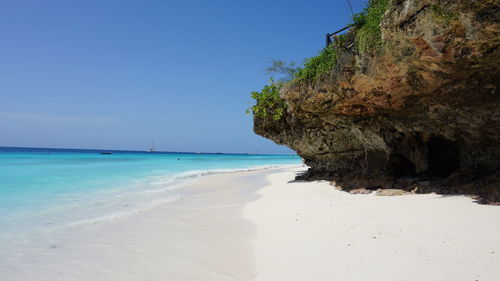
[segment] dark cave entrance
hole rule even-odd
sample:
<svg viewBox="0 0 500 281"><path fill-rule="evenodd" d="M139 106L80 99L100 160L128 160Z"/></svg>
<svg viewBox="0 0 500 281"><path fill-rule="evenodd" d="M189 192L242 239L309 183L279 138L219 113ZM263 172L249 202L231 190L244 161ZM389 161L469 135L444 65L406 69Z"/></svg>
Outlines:
<svg viewBox="0 0 500 281"><path fill-rule="evenodd" d="M416 167L413 162L399 153L392 153L390 156L390 161L393 172L395 177L411 177L415 176L416 172Z"/></svg>
<svg viewBox="0 0 500 281"><path fill-rule="evenodd" d="M444 178L448 177L460 167L459 158L459 151L457 145L453 142L444 138L440 137L433 137L427 143L428 157L427 155L428 167L428 173L433 176Z"/></svg>

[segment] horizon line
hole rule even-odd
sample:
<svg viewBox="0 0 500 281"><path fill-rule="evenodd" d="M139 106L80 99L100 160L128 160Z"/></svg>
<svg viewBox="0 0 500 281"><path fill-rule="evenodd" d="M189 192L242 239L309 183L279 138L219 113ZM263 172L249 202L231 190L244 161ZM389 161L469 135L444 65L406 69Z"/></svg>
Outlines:
<svg viewBox="0 0 500 281"><path fill-rule="evenodd" d="M133 152L156 153L170 153L193 154L218 154L241 155L251 155L274 156L299 156L296 154L280 154L260 153L238 152L214 152L182 151L163 151L157 150L159 151L148 152L147 149L143 150L139 150L117 149L112 149L90 148L74 148L52 147L37 147L15 146L0 146L0 148L13 148L36 149L49 149L72 150L82 150L105 151L112 151L121 152L119 151L128 152Z"/></svg>

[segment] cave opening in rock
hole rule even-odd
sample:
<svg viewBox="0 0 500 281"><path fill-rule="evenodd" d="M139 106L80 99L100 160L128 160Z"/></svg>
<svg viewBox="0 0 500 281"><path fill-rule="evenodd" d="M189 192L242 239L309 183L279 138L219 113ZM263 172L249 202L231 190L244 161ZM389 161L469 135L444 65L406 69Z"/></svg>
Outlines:
<svg viewBox="0 0 500 281"><path fill-rule="evenodd" d="M427 157L428 163L428 171L431 176L441 177L444 178L448 177L460 167L459 158L459 151L457 145L453 142L444 138L440 137L432 137L427 143L427 147L428 153Z"/></svg>
<svg viewBox="0 0 500 281"><path fill-rule="evenodd" d="M392 153L390 156L390 161L393 172L395 177L410 177L415 176L416 172L416 167L413 162L399 153Z"/></svg>

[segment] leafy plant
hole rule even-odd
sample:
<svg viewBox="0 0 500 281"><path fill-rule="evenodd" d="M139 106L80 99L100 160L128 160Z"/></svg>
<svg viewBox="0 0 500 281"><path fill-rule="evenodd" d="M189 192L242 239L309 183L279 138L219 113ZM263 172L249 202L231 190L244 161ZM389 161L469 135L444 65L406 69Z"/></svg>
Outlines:
<svg viewBox="0 0 500 281"><path fill-rule="evenodd" d="M274 82L272 79L270 84L265 86L260 92L256 91L251 93L251 97L256 100L256 104L248 109L247 108L247 113L253 112L254 116L266 118L271 118L275 120L280 120L283 116L287 108L286 102L281 97L279 92L284 83L280 82Z"/></svg>
<svg viewBox="0 0 500 281"><path fill-rule="evenodd" d="M336 64L336 52L332 46L328 46L320 52L318 56L313 57L306 60L303 67L298 69L295 75L294 80L300 82L311 81L317 79L320 75L324 73L332 70Z"/></svg>
<svg viewBox="0 0 500 281"><path fill-rule="evenodd" d="M354 25L357 29L356 34L356 41L357 47L360 53L365 54L371 51L380 49L383 43L382 40L380 25L382 18L386 11L389 5L389 0L369 0L366 8L360 13L355 14L353 18Z"/></svg>

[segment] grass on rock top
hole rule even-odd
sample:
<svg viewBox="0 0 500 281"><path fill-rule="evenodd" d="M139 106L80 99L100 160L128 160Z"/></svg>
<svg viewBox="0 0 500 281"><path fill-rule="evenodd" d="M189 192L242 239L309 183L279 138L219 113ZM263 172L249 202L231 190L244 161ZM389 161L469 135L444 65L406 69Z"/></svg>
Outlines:
<svg viewBox="0 0 500 281"><path fill-rule="evenodd" d="M364 54L368 53L372 51L381 49L382 45L382 36L380 26L381 21L389 5L389 0L370 0L363 12L355 14L353 19L356 30L356 47L359 53Z"/></svg>
<svg viewBox="0 0 500 281"><path fill-rule="evenodd" d="M297 82L304 82L316 80L322 74L332 70L336 63L337 56L334 48L330 45L321 51L318 56L313 57L306 60L303 67L299 68L292 81Z"/></svg>

